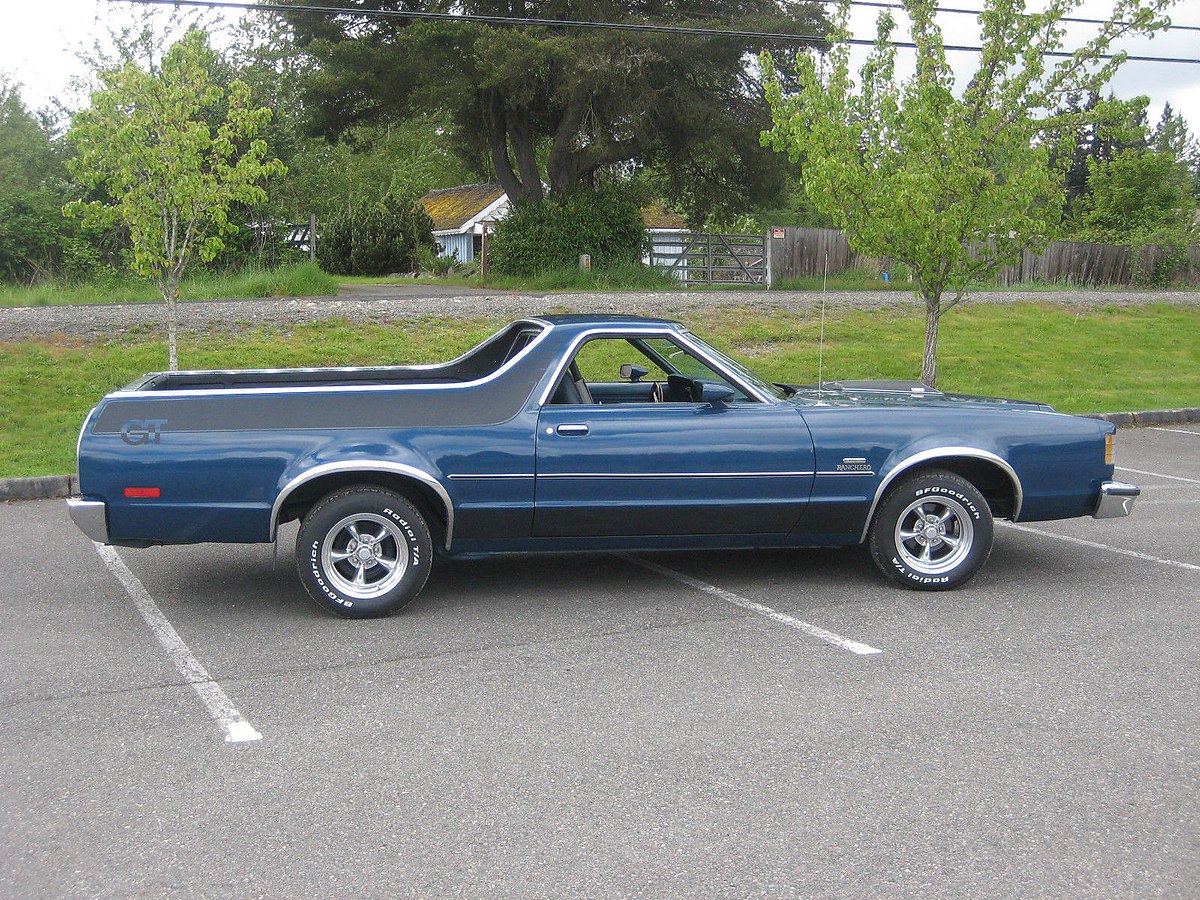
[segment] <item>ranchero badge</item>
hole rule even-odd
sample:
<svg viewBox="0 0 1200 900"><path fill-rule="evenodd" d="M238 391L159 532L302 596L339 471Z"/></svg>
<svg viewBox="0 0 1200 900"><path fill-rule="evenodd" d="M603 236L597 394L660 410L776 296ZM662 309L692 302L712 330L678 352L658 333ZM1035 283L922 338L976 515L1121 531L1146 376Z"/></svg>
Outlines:
<svg viewBox="0 0 1200 900"><path fill-rule="evenodd" d="M870 473L872 470L865 458L845 458L837 466L837 471L842 472L863 472Z"/></svg>

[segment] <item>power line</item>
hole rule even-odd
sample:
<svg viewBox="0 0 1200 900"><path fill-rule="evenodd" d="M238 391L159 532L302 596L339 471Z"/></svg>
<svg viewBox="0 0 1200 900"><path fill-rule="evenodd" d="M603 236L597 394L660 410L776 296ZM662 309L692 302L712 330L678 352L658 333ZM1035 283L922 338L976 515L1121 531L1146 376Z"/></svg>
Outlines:
<svg viewBox="0 0 1200 900"><path fill-rule="evenodd" d="M625 32L657 33L712 37L734 37L760 41L775 41L825 47L827 40L813 36L783 33L693 27L648 23L626 23L447 13L405 10L370 10L348 7L335 7L266 3L262 4L239 2L232 0L108 0L143 5L180 6L216 9L235 9L247 12L309 13L327 16L346 15L367 19L431 20L515 27L573 28L591 30L611 30ZM1129 61L1200 65L1200 58L1184 58L1134 55L1126 54L1122 59ZM943 49L949 52L982 52L983 47L966 45L944 45ZM849 38L841 42L861 46L876 46L876 40ZM1072 58L1075 53L1066 51L1045 51L1043 57ZM906 49L916 49L916 42L890 41L891 46ZM1097 54L1096 59L1113 59L1116 54ZM868 0L857 0L862 5Z"/></svg>

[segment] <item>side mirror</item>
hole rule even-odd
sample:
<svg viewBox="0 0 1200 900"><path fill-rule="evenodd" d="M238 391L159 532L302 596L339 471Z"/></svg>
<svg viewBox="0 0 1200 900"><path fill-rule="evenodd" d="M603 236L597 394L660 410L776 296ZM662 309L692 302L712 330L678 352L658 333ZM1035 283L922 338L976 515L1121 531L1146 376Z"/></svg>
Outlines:
<svg viewBox="0 0 1200 900"><path fill-rule="evenodd" d="M715 405L721 405L731 400L736 396L736 392L726 384L707 384L697 381L697 401L701 398Z"/></svg>
<svg viewBox="0 0 1200 900"><path fill-rule="evenodd" d="M636 383L649 374L649 369L641 366L630 364L623 364L620 368L619 373L621 378L629 379L632 383Z"/></svg>

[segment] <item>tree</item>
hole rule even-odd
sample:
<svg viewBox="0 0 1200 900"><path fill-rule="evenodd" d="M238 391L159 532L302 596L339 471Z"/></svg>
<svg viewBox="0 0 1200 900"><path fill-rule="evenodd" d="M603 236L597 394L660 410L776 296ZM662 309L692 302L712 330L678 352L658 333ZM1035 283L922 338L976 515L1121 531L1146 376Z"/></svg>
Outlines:
<svg viewBox="0 0 1200 900"><path fill-rule="evenodd" d="M249 105L247 85L235 80L223 91L210 76L215 56L203 31L191 31L167 51L158 74L152 74L131 63L101 74L102 89L91 96L91 107L76 114L67 138L76 151L70 169L86 187L105 189L109 199L74 202L67 209L92 224L123 223L130 231L134 271L157 282L168 310L169 367L178 368L176 307L180 277L194 258L209 262L225 247L221 237L233 231L228 212L232 204L258 204L266 201L263 179L285 171L280 161L267 158L267 146L257 133L271 118L270 110Z"/></svg>
<svg viewBox="0 0 1200 900"><path fill-rule="evenodd" d="M1129 246L1132 253L1135 281L1166 285L1176 267L1187 262L1187 248L1200 234L1196 224L1197 202L1191 194L1192 173L1172 153L1126 149L1107 161L1089 160L1089 187L1079 219L1079 233L1086 240Z"/></svg>
<svg viewBox="0 0 1200 900"><path fill-rule="evenodd" d="M460 22L419 22L351 16L318 16L299 12L289 15L300 45L317 62L306 93L316 132L334 138L355 124L401 120L416 112L449 115L452 139L464 159L474 163L484 151L491 172L515 203L541 200L547 192L560 197L580 185L592 185L609 168L631 161L657 169L667 186L684 184L683 172L713 181L717 188L691 192L689 213L702 219L711 206L740 195L749 199L782 188L782 179L763 179L780 169L756 142L743 140L770 124L753 69L746 65L746 39L526 27L496 28ZM676 0L665 7L627 0L467 0L452 7L465 13L639 23L659 17L681 25L698 24L815 34L824 19L816 3L781 4L773 0ZM363 0L360 9L444 11L447 5L431 0Z"/></svg>
<svg viewBox="0 0 1200 900"><path fill-rule="evenodd" d="M1147 141L1147 114L1148 96L1139 96L1125 101L1110 95L1103 99L1093 92L1084 100L1078 95L1069 96L1063 106L1065 130L1058 132L1050 131L1044 137L1051 146L1051 165L1064 171L1065 215L1068 220L1075 218L1088 194L1089 160L1108 161L1125 149L1144 149Z"/></svg>
<svg viewBox="0 0 1200 900"><path fill-rule="evenodd" d="M1189 171L1192 195L1200 200L1200 142L1190 133L1186 120L1172 110L1170 103L1166 103L1160 120L1149 138L1149 146L1157 152L1170 154Z"/></svg>
<svg viewBox="0 0 1200 900"><path fill-rule="evenodd" d="M771 146L805 162L803 180L812 202L847 232L852 248L867 255L888 256L907 264L925 306L925 340L921 381L934 387L940 317L966 298L969 285L1017 258L1022 250L1044 247L1060 220L1063 201L1060 170L1052 168L1046 135L1086 121L1086 113L1062 111L1070 95L1100 91L1122 58L1101 59L1117 36L1156 28L1158 15L1172 0L1116 0L1112 18L1083 46L1057 64L1047 54L1060 52L1065 35L1060 20L1082 0L1053 0L1044 13L1025 13L1024 0L987 0L979 17L982 47L977 69L964 90L958 93L936 16L936 0L900 0L910 22L916 57L914 75L901 81L896 73L895 21L889 11L879 15L877 41L860 72L860 86L850 77L849 2L842 0L830 38L832 49L821 67L809 52L798 55L798 91L788 95L769 55L763 59L774 126L762 139Z"/></svg>
<svg viewBox="0 0 1200 900"><path fill-rule="evenodd" d="M1141 152L1131 149L1122 151L1110 161L1089 160L1089 195L1081 219L1086 238L1093 241L1124 244L1160 230L1171 230L1187 235L1195 230L1196 201L1190 195L1190 172L1170 153L1149 151Z"/></svg>
<svg viewBox="0 0 1200 900"><path fill-rule="evenodd" d="M0 77L0 279L24 279L49 271L58 264L67 230L60 209L66 199L69 179L61 156L52 139L48 125L26 109L15 86Z"/></svg>

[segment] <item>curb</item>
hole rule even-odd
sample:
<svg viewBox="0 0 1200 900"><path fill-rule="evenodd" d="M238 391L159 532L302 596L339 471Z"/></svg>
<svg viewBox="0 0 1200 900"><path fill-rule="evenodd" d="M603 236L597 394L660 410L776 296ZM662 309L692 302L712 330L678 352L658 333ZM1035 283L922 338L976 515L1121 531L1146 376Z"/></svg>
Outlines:
<svg viewBox="0 0 1200 900"><path fill-rule="evenodd" d="M25 478L0 478L0 502L9 501L61 498L70 496L78 492L78 474L63 476L48 476ZM1084 417L1108 421L1120 427L1141 427L1155 425L1200 423L1200 407L1178 409L1086 414L1080 414Z"/></svg>
<svg viewBox="0 0 1200 900"><path fill-rule="evenodd" d="M1099 419L1110 422L1120 427L1133 427L1174 424L1200 423L1200 408L1188 408L1134 412L1126 412L1091 414L1083 414L1085 417Z"/></svg>
<svg viewBox="0 0 1200 900"><path fill-rule="evenodd" d="M0 501L43 499L66 497L77 492L78 476L73 474L68 476L52 476L0 479Z"/></svg>

